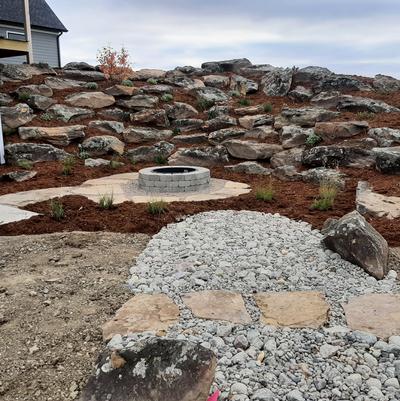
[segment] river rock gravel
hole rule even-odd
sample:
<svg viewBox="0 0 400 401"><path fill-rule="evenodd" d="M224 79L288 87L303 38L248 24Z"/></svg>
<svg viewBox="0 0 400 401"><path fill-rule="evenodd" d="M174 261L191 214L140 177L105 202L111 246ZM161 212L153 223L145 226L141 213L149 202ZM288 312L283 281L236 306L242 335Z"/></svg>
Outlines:
<svg viewBox="0 0 400 401"><path fill-rule="evenodd" d="M341 304L353 297L371 293L400 293L400 288L393 271L386 279L379 281L367 275L361 268L341 259L339 255L325 249L321 244L322 234L304 222L297 222L281 216L247 211L220 211L204 213L190 217L179 223L167 226L154 236L131 269L130 288L134 293L165 293L178 304L181 314L180 321L164 333L167 337L194 341L214 350L218 358L217 372L213 389L221 389L221 400L245 401L249 400L272 401L278 400L297 401L308 400L312 401L345 400L363 401L400 399L400 344L395 336L383 341L369 333L352 331L348 328ZM320 329L277 327L259 323L260 313L253 299L253 295L260 292L281 292L286 291L321 291L330 305L329 323ZM203 290L228 290L242 294L246 308L253 320L251 324L243 325L220 321L197 319L182 301L182 294ZM151 333L142 333L125 337L115 336L108 345L116 349L132 345L135 340Z"/></svg>

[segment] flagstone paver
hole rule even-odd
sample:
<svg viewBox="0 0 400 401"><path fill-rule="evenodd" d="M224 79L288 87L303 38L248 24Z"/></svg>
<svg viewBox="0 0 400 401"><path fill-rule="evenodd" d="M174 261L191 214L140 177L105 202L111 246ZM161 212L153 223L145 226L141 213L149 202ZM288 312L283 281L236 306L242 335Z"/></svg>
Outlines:
<svg viewBox="0 0 400 401"><path fill-rule="evenodd" d="M394 335L400 335L400 295L382 294L368 294L350 299L348 303L343 305L348 326L353 330L359 330L372 333L381 338L385 339Z"/></svg>
<svg viewBox="0 0 400 401"><path fill-rule="evenodd" d="M1 205L0 203L0 225L9 223L23 220L28 219L34 216L38 215L39 214L33 212L22 210L18 208L6 205Z"/></svg>
<svg viewBox="0 0 400 401"><path fill-rule="evenodd" d="M240 294L228 291L220 290L206 290L204 291L194 292L185 294L182 298L187 307L189 307L194 315L199 318L206 319L228 321L237 324L247 324L253 322L245 307L243 299Z"/></svg>
<svg viewBox="0 0 400 401"><path fill-rule="evenodd" d="M125 335L138 332L167 330L168 328L179 320L179 309L169 297L163 294L139 294L124 304L116 313L114 318L103 325L103 336L104 340L111 339L115 334Z"/></svg>
<svg viewBox="0 0 400 401"><path fill-rule="evenodd" d="M319 292L306 292L299 291L295 292L261 293L255 295L256 302L261 312L261 321L263 324L296 328L306 327L311 328L317 328L326 323L328 318L329 306L325 300L324 295Z"/></svg>

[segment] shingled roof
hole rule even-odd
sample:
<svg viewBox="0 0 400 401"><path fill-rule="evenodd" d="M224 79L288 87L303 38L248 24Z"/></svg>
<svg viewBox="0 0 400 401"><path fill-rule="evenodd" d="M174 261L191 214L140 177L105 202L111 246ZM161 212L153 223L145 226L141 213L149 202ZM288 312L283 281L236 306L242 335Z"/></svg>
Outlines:
<svg viewBox="0 0 400 401"><path fill-rule="evenodd" d="M66 32L67 29L52 10L45 0L30 0L30 10L31 24L34 28L38 28ZM0 23L20 24L24 23L24 0L0 0Z"/></svg>

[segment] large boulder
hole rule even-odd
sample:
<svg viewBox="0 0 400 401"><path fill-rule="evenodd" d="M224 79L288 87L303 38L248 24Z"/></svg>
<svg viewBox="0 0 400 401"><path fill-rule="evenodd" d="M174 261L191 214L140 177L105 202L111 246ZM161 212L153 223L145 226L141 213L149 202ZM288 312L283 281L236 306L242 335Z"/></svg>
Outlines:
<svg viewBox="0 0 400 401"><path fill-rule="evenodd" d="M160 95L165 94L170 94L173 92L173 88L171 86L162 84L157 84L153 85L149 84L151 85L146 85L141 87L140 89L143 93L150 94L156 94Z"/></svg>
<svg viewBox="0 0 400 401"><path fill-rule="evenodd" d="M360 266L368 273L378 279L384 278L388 271L388 257L389 249L386 241L364 218L359 212L355 211L344 216L338 220L332 220L323 232L324 235L322 241L327 248L339 254L342 258Z"/></svg>
<svg viewBox="0 0 400 401"><path fill-rule="evenodd" d="M71 63L67 63L63 68L65 70L72 70L91 71L96 71L96 67L93 66L85 62L69 62Z"/></svg>
<svg viewBox="0 0 400 401"><path fill-rule="evenodd" d="M150 124L160 127L169 127L170 125L165 109L146 109L132 114L131 113L130 118L133 123Z"/></svg>
<svg viewBox="0 0 400 401"><path fill-rule="evenodd" d="M35 139L42 140L51 144L61 146L65 146L69 145L72 141L76 139L80 139L86 137L84 132L85 126L79 125L72 125L74 126L56 127L20 127L18 131L20 138L24 140Z"/></svg>
<svg viewBox="0 0 400 401"><path fill-rule="evenodd" d="M281 152L276 153L271 157L270 162L272 168L275 168L289 165L290 166L300 167L302 163L303 148L290 148L292 149L285 150Z"/></svg>
<svg viewBox="0 0 400 401"><path fill-rule="evenodd" d="M264 167L260 164L256 162L252 161L246 161L248 162L244 162L233 165L227 166L225 166L225 170L230 172L237 173L241 173L253 175L270 175L272 172L272 170L268 168Z"/></svg>
<svg viewBox="0 0 400 401"><path fill-rule="evenodd" d="M207 62L203 63L201 66L202 69L212 73L231 72L236 72L234 73L240 72L241 69L252 66L252 63L248 59L245 58L241 59L236 59L219 61Z"/></svg>
<svg viewBox="0 0 400 401"><path fill-rule="evenodd" d="M112 96L116 97L123 96L131 96L140 89L137 88L137 87L121 85L114 85L104 90L105 93Z"/></svg>
<svg viewBox="0 0 400 401"><path fill-rule="evenodd" d="M378 74L379 75L375 75L373 82L373 86L376 91L383 93L391 93L395 92L400 91L400 80L397 79L390 76L389 76Z"/></svg>
<svg viewBox="0 0 400 401"><path fill-rule="evenodd" d="M301 172L302 181L307 182L313 183L319 185L325 182L333 183L337 188L344 189L345 187L345 175L341 173L338 169L333 169L322 167L318 167Z"/></svg>
<svg viewBox="0 0 400 401"><path fill-rule="evenodd" d="M239 93L244 96L247 94L257 93L259 87L258 83L254 81L239 75L233 75L232 77L231 75L230 85L230 89L234 91Z"/></svg>
<svg viewBox="0 0 400 401"><path fill-rule="evenodd" d="M123 137L126 143L135 143L139 144L143 143L170 139L173 135L173 131L169 130L159 130L154 128L132 127L128 127L123 133Z"/></svg>
<svg viewBox="0 0 400 401"><path fill-rule="evenodd" d="M400 129L395 129L385 127L381 128L373 128L368 131L368 136L376 140L377 144L382 147L389 147L395 145L400 145Z"/></svg>
<svg viewBox="0 0 400 401"><path fill-rule="evenodd" d="M216 131L222 129L237 126L237 122L236 118L228 116L229 115L222 115L211 119L205 122L203 126L204 129L212 131Z"/></svg>
<svg viewBox="0 0 400 401"><path fill-rule="evenodd" d="M347 138L361 134L365 134L368 130L369 126L368 122L364 121L347 121L345 122L320 122L316 123L315 128L315 133L324 140L334 140L340 138Z"/></svg>
<svg viewBox="0 0 400 401"><path fill-rule="evenodd" d="M207 167L220 165L228 162L229 158L225 147L221 146L216 146L214 147L208 147L186 148L180 148L169 158L168 163L170 165L191 165L203 167Z"/></svg>
<svg viewBox="0 0 400 401"><path fill-rule="evenodd" d="M275 144L261 143L253 141L234 140L225 141L223 145L227 148L228 153L232 156L236 158L248 160L269 160L274 154L279 152L283 150L282 146Z"/></svg>
<svg viewBox="0 0 400 401"><path fill-rule="evenodd" d="M278 68L268 73L262 78L261 83L262 84L264 93L268 96L286 96L289 92L291 88L293 75L293 69L289 68L284 69L282 68Z"/></svg>
<svg viewBox="0 0 400 401"><path fill-rule="evenodd" d="M296 70L293 77L293 82L297 85L304 85L308 87L310 86L313 87L319 82L328 77L333 75L333 72L326 68L317 66L309 66Z"/></svg>
<svg viewBox="0 0 400 401"><path fill-rule="evenodd" d="M205 88L200 88L195 90L198 100L210 103L212 103L227 102L229 98L227 94L218 88L204 87Z"/></svg>
<svg viewBox="0 0 400 401"><path fill-rule="evenodd" d="M305 145L307 140L310 136L314 135L314 129L310 128L306 129L295 125L288 126L284 126L282 130L281 136L281 140L283 148L287 149L300 147Z"/></svg>
<svg viewBox="0 0 400 401"><path fill-rule="evenodd" d="M400 174L400 145L395 147L385 148L374 148L373 152L376 158L376 166L377 170L383 173L392 174Z"/></svg>
<svg viewBox="0 0 400 401"><path fill-rule="evenodd" d="M128 99L121 99L116 102L120 106L128 108L128 109L139 110L156 107L159 101L158 97L157 96L147 95L135 95Z"/></svg>
<svg viewBox="0 0 400 401"><path fill-rule="evenodd" d="M63 160L70 156L70 155L63 150L57 148L51 145L47 144L25 143L13 143L5 146L5 156L7 163L16 164L20 160L28 160L34 163L38 162L51 161L58 161Z"/></svg>
<svg viewBox="0 0 400 401"><path fill-rule="evenodd" d="M56 75L56 71L45 64L0 64L0 78L4 77L10 80L25 80L30 79L34 76L39 75Z"/></svg>
<svg viewBox="0 0 400 401"><path fill-rule="evenodd" d="M209 87L213 87L222 89L226 88L229 84L229 77L221 75L208 75L203 77L204 83L205 85Z"/></svg>
<svg viewBox="0 0 400 401"><path fill-rule="evenodd" d="M178 102L174 102L176 103L166 105L165 109L168 117L169 118L173 120L176 119L183 119L196 117L198 115L198 111L192 106L186 103Z"/></svg>
<svg viewBox="0 0 400 401"><path fill-rule="evenodd" d="M335 168L339 166L358 168L363 168L372 167L375 163L375 157L372 151L358 146L329 145L331 146L317 146L313 148L304 150L302 157L302 162L305 166L314 167L324 167Z"/></svg>
<svg viewBox="0 0 400 401"><path fill-rule="evenodd" d="M96 136L88 138L83 142L81 146L83 151L87 152L91 156L98 156L115 153L121 155L124 153L125 144L117 138L113 136L107 135L101 136Z"/></svg>
<svg viewBox="0 0 400 401"><path fill-rule="evenodd" d="M56 104L47 109L47 113L53 118L67 123L68 122L77 121L85 118L89 118L94 116L94 112L91 110L83 108L72 107L60 104Z"/></svg>
<svg viewBox="0 0 400 401"><path fill-rule="evenodd" d="M197 118L190 118L188 119L178 119L174 120L173 125L173 127L181 132L187 132L195 130L200 130L205 122L201 119Z"/></svg>
<svg viewBox="0 0 400 401"><path fill-rule="evenodd" d="M182 88L186 91L189 91L198 88L205 87L204 82L199 79L193 79L186 76L174 76L176 77L171 77L164 80L165 82Z"/></svg>
<svg viewBox="0 0 400 401"><path fill-rule="evenodd" d="M227 128L218 130L210 133L208 137L209 142L214 145L219 144L227 140L235 138L242 137L246 134L247 131L245 129L236 127L231 127L233 128Z"/></svg>
<svg viewBox="0 0 400 401"><path fill-rule="evenodd" d="M138 80L143 80L154 79L158 80L159 79L163 79L166 75L166 71L158 69L140 69L142 70L135 71L132 76L131 79Z"/></svg>
<svg viewBox="0 0 400 401"><path fill-rule="evenodd" d="M127 346L117 351L106 351L99 356L97 367L97 373L89 379L81 394L80 401L171 401L205 401L208 397L215 373L216 365L216 358L213 352L198 344L183 340L175 340L156 337L143 337L130 342L131 346Z"/></svg>
<svg viewBox="0 0 400 401"><path fill-rule="evenodd" d="M0 114L2 118L2 125L4 130L11 130L19 127L24 125L33 120L34 116L32 109L26 104L20 103L15 106L7 107L8 106L0 107Z"/></svg>
<svg viewBox="0 0 400 401"><path fill-rule="evenodd" d="M208 135L205 133L199 133L195 134L181 135L174 136L171 140L172 143L177 144L204 144L208 142Z"/></svg>
<svg viewBox="0 0 400 401"><path fill-rule="evenodd" d="M266 125L273 125L274 121L274 116L269 114L257 114L255 115L247 115L239 118L239 124L243 127L250 130L250 129L261 126Z"/></svg>
<svg viewBox="0 0 400 401"><path fill-rule="evenodd" d="M311 101L312 105L319 107L326 108L336 108L344 95L337 91L325 91L319 93L313 97L312 97Z"/></svg>
<svg viewBox="0 0 400 401"><path fill-rule="evenodd" d="M102 72L96 71L74 70L64 70L64 74L63 75L67 78L89 81L103 81L107 78L105 76Z"/></svg>
<svg viewBox="0 0 400 401"><path fill-rule="evenodd" d="M396 112L400 112L400 109L390 105L382 101L368 98L351 96L352 95L345 95L340 98L337 108L342 111L360 112L385 113Z"/></svg>
<svg viewBox="0 0 400 401"><path fill-rule="evenodd" d="M313 93L311 89L306 88L302 86L296 86L295 88L288 93L288 96L295 101L300 102L304 102L308 101L313 97Z"/></svg>
<svg viewBox="0 0 400 401"><path fill-rule="evenodd" d="M78 81L74 80L55 77L47 77L45 80L45 84L52 89L57 90L63 90L77 88L81 87L86 82L82 81Z"/></svg>
<svg viewBox="0 0 400 401"><path fill-rule="evenodd" d="M283 108L280 115L275 118L275 128L279 129L286 125L298 125L304 127L312 127L318 122L322 122L331 120L334 118L339 116L339 113L328 110L322 108L314 107L305 107L303 108L294 109L292 108Z"/></svg>
<svg viewBox="0 0 400 401"><path fill-rule="evenodd" d="M18 87L15 91L15 92L18 96L27 95L38 95L50 97L53 95L53 90L48 85L44 84L39 84L41 85L25 85Z"/></svg>
<svg viewBox="0 0 400 401"><path fill-rule="evenodd" d="M86 107L94 109L102 108L110 106L115 103L115 98L102 92L80 92L82 93L73 94L67 97L66 97L65 101L69 104L76 107Z"/></svg>
<svg viewBox="0 0 400 401"><path fill-rule="evenodd" d="M333 90L341 92L352 91L369 91L372 89L371 86L354 76L338 74L331 74L316 82L313 90L321 92L324 91L331 91Z"/></svg>
<svg viewBox="0 0 400 401"><path fill-rule="evenodd" d="M88 127L102 132L108 134L122 134L124 130L124 124L121 122L116 121L98 120L94 120L89 123Z"/></svg>
<svg viewBox="0 0 400 401"><path fill-rule="evenodd" d="M135 162L155 162L157 158L167 159L174 151L175 147L173 144L163 141L155 144L151 146L141 146L127 151L126 156L131 160Z"/></svg>
<svg viewBox="0 0 400 401"><path fill-rule="evenodd" d="M30 106L34 109L43 111L48 109L51 106L57 102L53 99L45 96L39 95L31 95L27 101L28 105Z"/></svg>

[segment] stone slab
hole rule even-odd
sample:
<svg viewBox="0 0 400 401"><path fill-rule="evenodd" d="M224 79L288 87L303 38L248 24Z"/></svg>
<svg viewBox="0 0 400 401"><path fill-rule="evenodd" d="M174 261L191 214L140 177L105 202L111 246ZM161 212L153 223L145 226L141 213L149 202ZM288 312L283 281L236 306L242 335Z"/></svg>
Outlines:
<svg viewBox="0 0 400 401"><path fill-rule="evenodd" d="M222 290L207 290L203 291L188 293L183 295L182 299L186 306L190 308L195 317L204 319L228 321L237 324L248 324L252 322L252 320L245 307L241 294Z"/></svg>
<svg viewBox="0 0 400 401"><path fill-rule="evenodd" d="M179 308L169 297L163 294L139 294L134 297L124 304L116 313L114 318L103 325L103 340L110 340L115 334L126 335L139 332L167 330L168 328L179 320Z"/></svg>
<svg viewBox="0 0 400 401"><path fill-rule="evenodd" d="M29 219L34 216L37 216L38 214L33 212L22 210L15 207L0 204L0 225L19 221Z"/></svg>
<svg viewBox="0 0 400 401"><path fill-rule="evenodd" d="M400 335L400 295L380 294L369 294L350 299L348 303L343 305L348 325L352 330L358 330L372 333L381 338L386 339L391 336L396 335Z"/></svg>
<svg viewBox="0 0 400 401"><path fill-rule="evenodd" d="M329 307L323 294L319 292L309 291L300 291L296 292L260 293L254 296L256 302L261 312L261 323L268 325L283 327L300 328L319 328L327 322L328 318Z"/></svg>

